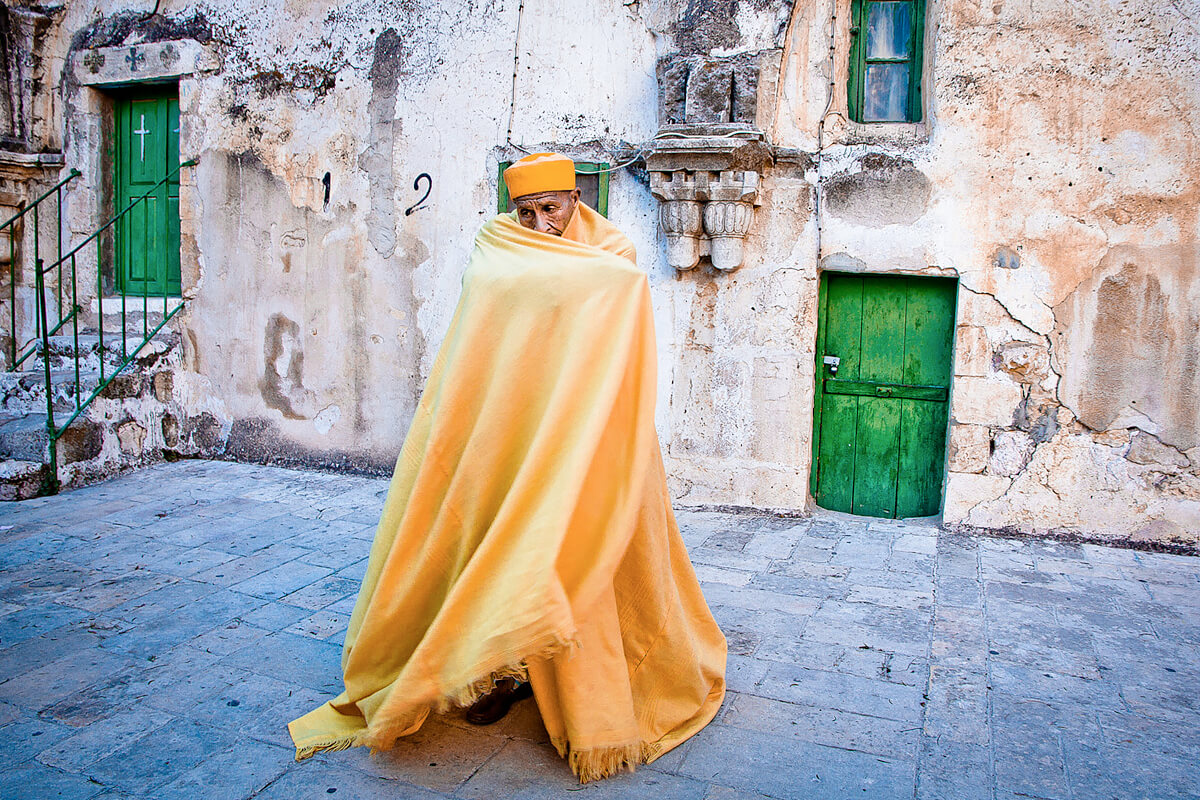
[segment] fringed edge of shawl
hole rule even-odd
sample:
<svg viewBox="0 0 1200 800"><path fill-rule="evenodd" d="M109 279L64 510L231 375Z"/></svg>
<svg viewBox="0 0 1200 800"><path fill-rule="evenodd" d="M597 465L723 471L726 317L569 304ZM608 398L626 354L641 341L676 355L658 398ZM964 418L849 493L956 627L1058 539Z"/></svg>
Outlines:
<svg viewBox="0 0 1200 800"><path fill-rule="evenodd" d="M641 741L625 745L580 750L571 748L568 741L560 739L551 739L552 743L560 756L566 758L570 768L582 784L604 779L623 771L634 772L638 766L648 763L658 756L662 748L660 744Z"/></svg>
<svg viewBox="0 0 1200 800"><path fill-rule="evenodd" d="M356 734L327 742L296 748L295 761L300 762L322 752L335 752L347 749L362 744L362 734Z"/></svg>
<svg viewBox="0 0 1200 800"><path fill-rule="evenodd" d="M527 659L494 671L487 676L473 681L453 692L449 693L438 700L432 707L433 711L440 714L455 708L468 707L495 689L499 681L508 678L521 682L529 682Z"/></svg>
<svg viewBox="0 0 1200 800"><path fill-rule="evenodd" d="M455 708L467 707L495 689L498 680L512 678L519 681L528 681L528 661L538 659L547 659L569 654L581 645L576 638L565 638L552 634L545 638L543 643L531 646L530 652L508 664L491 670L484 676L469 681L455 689L447 691L427 706L415 711L411 710L400 717L387 720L377 719L364 731L358 733L346 743L336 740L333 747L318 746L315 751L326 749L342 749L363 744L371 749L372 754L393 748L398 740L411 733L412 723L415 715L423 718L426 709L439 714L445 713Z"/></svg>

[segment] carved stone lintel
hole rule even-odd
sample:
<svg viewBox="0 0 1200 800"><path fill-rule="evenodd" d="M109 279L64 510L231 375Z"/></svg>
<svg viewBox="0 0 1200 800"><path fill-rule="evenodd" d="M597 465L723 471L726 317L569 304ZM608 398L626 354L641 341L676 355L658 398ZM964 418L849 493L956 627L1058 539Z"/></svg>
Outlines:
<svg viewBox="0 0 1200 800"><path fill-rule="evenodd" d="M648 146L647 166L650 176L652 194L661 201L660 222L668 243L668 264L679 270L692 270L706 253L715 268L728 271L739 267L743 259L743 242L752 224L754 206L758 204L759 172L749 166L759 167L760 161L747 163L746 148L751 149L756 156L766 149L759 132L724 131L722 126L668 126Z"/></svg>
<svg viewBox="0 0 1200 800"><path fill-rule="evenodd" d="M142 43L131 46L98 48L79 52L73 55L72 67L79 84L96 86L176 79L198 73L214 71L220 67L216 52L211 46L190 39Z"/></svg>

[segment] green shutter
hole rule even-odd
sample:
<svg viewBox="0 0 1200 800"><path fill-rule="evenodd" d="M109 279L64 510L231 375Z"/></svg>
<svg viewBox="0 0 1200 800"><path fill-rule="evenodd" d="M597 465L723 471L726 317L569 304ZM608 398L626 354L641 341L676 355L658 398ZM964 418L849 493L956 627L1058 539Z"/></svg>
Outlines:
<svg viewBox="0 0 1200 800"><path fill-rule="evenodd" d="M853 0L851 11L851 41L847 96L849 117L856 122L874 122L883 121L914 122L922 120L922 98L923 40L925 12L925 0ZM868 91L868 86L877 86L880 90L874 93ZM869 37L872 30L878 38Z"/></svg>
<svg viewBox="0 0 1200 800"><path fill-rule="evenodd" d="M850 30L851 42L850 48L847 92L848 102L848 110L851 120L857 122L862 122L861 108L863 85L862 67L863 59L862 53L864 36L860 35L862 31L863 0L854 0L851 9L851 26Z"/></svg>

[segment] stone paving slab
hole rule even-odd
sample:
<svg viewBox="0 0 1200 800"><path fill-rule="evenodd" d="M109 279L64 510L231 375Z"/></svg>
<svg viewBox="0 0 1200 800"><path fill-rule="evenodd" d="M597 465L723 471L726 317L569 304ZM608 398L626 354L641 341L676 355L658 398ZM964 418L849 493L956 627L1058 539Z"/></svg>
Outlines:
<svg viewBox="0 0 1200 800"><path fill-rule="evenodd" d="M954 535L925 520L883 521L822 512L803 519L689 510L679 512L679 523L711 607L729 640L728 697L716 720L696 737L639 772L580 787L550 746L533 702L523 702L498 725L476 729L455 713L436 718L390 753L371 756L361 748L295 762L285 723L340 692L340 649L387 485L383 480L220 462L189 461L163 465L62 495L0 506L0 798L212 798L286 800L305 798L663 798L667 800L743 800L856 797L960 800L1200 797L1200 559L1058 542Z"/></svg>

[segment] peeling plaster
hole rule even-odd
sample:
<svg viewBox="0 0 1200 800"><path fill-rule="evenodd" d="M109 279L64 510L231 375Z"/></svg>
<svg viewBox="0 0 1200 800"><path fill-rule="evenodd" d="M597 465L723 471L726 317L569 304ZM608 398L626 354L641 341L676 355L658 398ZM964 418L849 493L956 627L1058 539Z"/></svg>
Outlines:
<svg viewBox="0 0 1200 800"><path fill-rule="evenodd" d="M1136 248L1124 246L1110 250L1093 274L1056 308L1055 361L1063 372L1065 402L1087 426L1101 431L1113 425L1118 416L1132 413L1151 422L1147 428L1169 443L1186 450L1200 443L1200 310L1195 303L1200 296L1200 249L1193 247Z"/></svg>
<svg viewBox="0 0 1200 800"><path fill-rule="evenodd" d="M392 255L396 247L395 192L393 153L397 137L395 131L402 123L394 117L402 44L395 30L388 28L376 39L370 75L371 95L367 108L369 123L368 146L359 158L360 168L366 173L370 190L370 210L366 220L371 242L380 255L386 258Z"/></svg>
<svg viewBox="0 0 1200 800"><path fill-rule="evenodd" d="M1197 264L1200 105L1195 26L1168 4L981 3L951 0L931 5L925 120L917 125L857 126L844 119L849 20L830 5L734 0L641 0L635 3L526 2L518 39L516 1L287 3L249 20L238 4L216 0L199 13L150 16L104 0L96 8L67 3L47 38L47 58L63 75L47 94L66 134L68 163L102 175L104 98L74 84L61 70L72 49L187 38L209 43L220 68L181 82L181 149L202 161L180 195L188 308L178 322L187 333L171 396L180 405L158 423L134 416L147 436L228 443L229 457L385 470L394 457L451 314L475 229L494 211L497 161L531 149L560 148L610 162L655 134L660 97L655 72L659 64L712 65L716 87L731 64L731 88L757 86L756 107L716 92L733 118L754 119L791 160L756 155L764 188L738 272L674 274L664 263L655 203L634 171L613 172L609 214L635 241L651 282L658 328L661 396L657 415L674 493L683 502L801 509L807 502L819 269L961 276L944 519L997 528L1072 531L1103 537L1176 537L1195 531L1198 421ZM102 210L92 187L70 199L71 231L89 233ZM413 214L410 188L419 173L431 176L428 205ZM823 153L812 156L828 100Z"/></svg>

